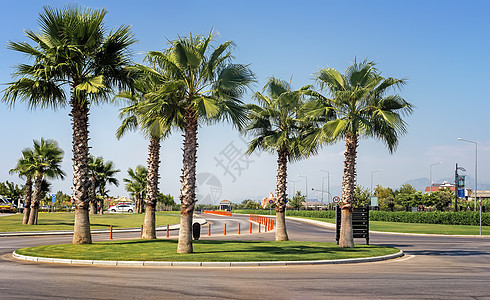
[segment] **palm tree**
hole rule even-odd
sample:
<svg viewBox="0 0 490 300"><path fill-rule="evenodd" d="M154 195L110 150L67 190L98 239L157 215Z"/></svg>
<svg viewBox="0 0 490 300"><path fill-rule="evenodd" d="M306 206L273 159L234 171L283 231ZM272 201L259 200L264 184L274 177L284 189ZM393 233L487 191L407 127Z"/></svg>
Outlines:
<svg viewBox="0 0 490 300"><path fill-rule="evenodd" d="M305 91L309 90L310 86L306 86L296 91L291 91L288 83L272 77L268 81L263 90L263 93L256 92L253 97L258 102L260 106L252 104L246 105L250 111L249 115L250 123L245 130L255 137L250 143L247 153L251 153L256 150L261 150L276 153L278 157L277 161L278 165L277 174L276 195L275 199L276 205L276 220L277 224L275 236L276 241L283 241L288 239L285 221L285 212L287 200L287 163L304 157L309 154L304 146L304 131L309 125L302 120L301 109L304 106L303 97Z"/></svg>
<svg viewBox="0 0 490 300"><path fill-rule="evenodd" d="M394 152L399 141L399 137L406 132L406 124L401 116L412 113L412 105L397 94L387 95L388 89L399 87L405 83L405 79L398 79L390 77L384 78L376 68L374 62L365 61L361 63L354 62L343 74L332 68L320 69L316 75L316 79L319 83L322 90L326 90L330 94L331 99L318 94L319 99L311 104L308 108L310 116L323 119L324 121L321 127L313 132L310 141L312 145L317 144L330 143L340 140L344 140L346 146L342 190L342 200L341 229L339 247L354 247L352 224L353 197L355 188L356 166L356 160L359 138L373 138L383 141L386 145L390 153ZM336 116L333 120L325 116L332 113Z"/></svg>
<svg viewBox="0 0 490 300"><path fill-rule="evenodd" d="M126 183L125 188L135 199L137 212L142 214L142 202L146 195L146 189L148 172L147 168L139 164L134 170L128 167L128 171L129 178L125 178L122 180Z"/></svg>
<svg viewBox="0 0 490 300"><path fill-rule="evenodd" d="M40 33L26 30L26 36L36 44L32 46L26 42L9 42L8 48L25 54L34 60L33 65L23 64L17 66L16 77L21 77L17 81L10 83L3 97L3 101L13 105L17 99L26 101L30 107L55 108L70 105L73 131L73 190L76 209L74 227L73 244L92 243L88 211L89 199L88 189L89 185L88 166L89 151L88 142L88 127L89 105L107 100L114 87L124 88L131 84L132 78L124 67L130 65L128 47L135 42L128 26L122 26L108 33L102 21L107 13L106 9L82 9L78 7L68 6L61 9L55 9L45 6L39 17ZM66 97L64 90L66 84L70 90L70 99Z"/></svg>
<svg viewBox="0 0 490 300"><path fill-rule="evenodd" d="M57 141L51 140L46 140L42 137L40 141L33 140L34 146L32 150L32 163L30 167L33 171L33 177L35 180L33 196L33 200L31 206L31 211L29 216L28 225L37 225L39 204L42 198L42 187L44 177L51 178L57 178L64 179L65 175L65 172L61 170L60 165L62 161L64 152L58 145Z"/></svg>
<svg viewBox="0 0 490 300"><path fill-rule="evenodd" d="M156 51L150 51L145 59L156 68L140 66L139 70L149 74L158 74L167 80L166 88L173 91L167 101L173 101L174 113L172 117L172 124L182 129L184 133L183 158L183 164L181 180L181 216L177 253L192 253L192 223L194 207L197 200L195 192L196 184L196 169L197 139L198 126L203 123L217 122L224 120L231 120L234 125L240 129L245 125L246 115L243 105L239 98L254 80L254 76L247 66L231 63L231 52L232 42L228 41L214 48L211 45L215 35L211 32L208 36L197 36L181 37L171 42L171 47L162 52Z"/></svg>
<svg viewBox="0 0 490 300"><path fill-rule="evenodd" d="M96 214L97 208L97 204L96 191L98 180L99 174L102 168L103 164L103 158L101 157L97 157L97 158L90 154L88 166L89 167L90 185L89 193L90 197L90 214Z"/></svg>
<svg viewBox="0 0 490 300"><path fill-rule="evenodd" d="M97 190L100 196L104 196L107 192L105 188L107 184L113 184L117 186L119 185L118 180L113 176L121 170L114 169L114 163L111 161L104 162L103 157L95 157L91 155L89 159L89 170L91 186L90 187L90 194L91 198L90 203L91 206L90 211L91 214L97 214ZM100 208L101 215L103 213L103 201L101 201Z"/></svg>
<svg viewBox="0 0 490 300"><path fill-rule="evenodd" d="M116 186L119 186L119 181L114 177L116 173L118 173L121 171L119 169L115 169L114 161L108 161L103 163L102 167L99 173L98 180L97 178L98 184L98 192L101 197L100 202L100 214L103 214L104 207L104 203L103 199L108 196L109 189L108 191L106 187L109 183Z"/></svg>
<svg viewBox="0 0 490 300"><path fill-rule="evenodd" d="M168 137L171 131L173 107L170 107L171 93L160 93L161 89L165 87L165 81L161 82L162 77L149 74L145 76L144 73L139 73L140 78L135 83L135 92L124 91L115 96L127 100L128 106L121 110L120 116L123 120L122 124L118 129L116 135L119 140L125 132L139 128L150 141L148 149L148 170L147 174L145 216L144 221L142 238L147 239L156 239L156 227L155 214L157 202L160 158L160 141Z"/></svg>
<svg viewBox="0 0 490 300"><path fill-rule="evenodd" d="M24 149L22 152L22 158L19 159L15 168L14 168L9 171L9 174L18 173L19 177L25 177L26 181L24 195L24 206L23 215L24 213L22 224L27 224L29 219L31 202L32 194L32 180L33 172L32 168L33 162L32 163L33 156L32 149Z"/></svg>

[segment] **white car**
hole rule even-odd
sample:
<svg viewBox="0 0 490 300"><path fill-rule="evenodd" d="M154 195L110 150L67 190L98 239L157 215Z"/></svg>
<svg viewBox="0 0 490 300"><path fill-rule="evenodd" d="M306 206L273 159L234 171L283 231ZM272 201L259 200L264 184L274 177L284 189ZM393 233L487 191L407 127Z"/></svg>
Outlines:
<svg viewBox="0 0 490 300"><path fill-rule="evenodd" d="M135 207L134 204L124 203L119 203L121 204L113 205L109 206L107 210L109 211L107 212L127 212L131 213L135 211Z"/></svg>

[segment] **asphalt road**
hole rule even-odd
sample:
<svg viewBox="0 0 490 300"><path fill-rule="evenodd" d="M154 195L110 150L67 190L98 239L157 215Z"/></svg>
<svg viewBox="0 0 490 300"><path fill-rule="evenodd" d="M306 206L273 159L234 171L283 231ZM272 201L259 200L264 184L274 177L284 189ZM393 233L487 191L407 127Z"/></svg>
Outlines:
<svg viewBox="0 0 490 300"><path fill-rule="evenodd" d="M11 253L15 249L28 246L71 242L71 236L0 237L0 299L217 299L432 299L490 299L490 238L468 238L372 234L370 244L392 245L402 249L407 255L402 258L383 262L339 265L224 268L135 267L76 266L19 261L12 258ZM257 226L251 236L248 232L248 221L246 217L205 216L211 224L211 237L207 237L207 224L202 227L202 238L223 239L223 222L227 223L227 239L254 239L273 240L274 232L257 234ZM290 240L334 241L334 233L331 229L315 226L288 219L287 224ZM119 233L115 238L139 238L139 233ZM107 234L93 236L95 241L108 239ZM241 235L237 235L238 221L241 226ZM158 236L163 238L166 234L159 231ZM176 236L177 231L173 231L171 236ZM356 243L364 243L360 238Z"/></svg>

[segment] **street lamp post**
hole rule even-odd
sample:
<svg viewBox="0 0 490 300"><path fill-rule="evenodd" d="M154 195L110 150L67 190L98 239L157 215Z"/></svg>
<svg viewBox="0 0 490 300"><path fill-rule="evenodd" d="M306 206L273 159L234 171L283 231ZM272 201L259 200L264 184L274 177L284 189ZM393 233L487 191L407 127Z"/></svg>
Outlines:
<svg viewBox="0 0 490 300"><path fill-rule="evenodd" d="M328 193L327 195L330 195L329 182L329 171L319 169L318 171L325 172L327 173L327 177L322 177L322 192L324 189L324 179L327 178L327 193ZM322 206L323 204L323 192L322 194ZM327 203L331 202L330 201L330 199L327 199ZM331 196L327 196L329 197Z"/></svg>
<svg viewBox="0 0 490 300"><path fill-rule="evenodd" d="M376 172L381 172L382 170L383 169L379 169L377 170L371 171L371 184L370 193L372 197L373 194L373 174Z"/></svg>
<svg viewBox="0 0 490 300"><path fill-rule="evenodd" d="M295 187L295 183L301 180L289 180L288 183L292 183L293 185L293 190L292 197L294 197L296 191Z"/></svg>
<svg viewBox="0 0 490 300"><path fill-rule="evenodd" d="M438 165L443 163L441 162L436 163L430 164L430 189L429 193L433 192L432 191L433 182L432 181L432 166Z"/></svg>
<svg viewBox="0 0 490 300"><path fill-rule="evenodd" d="M478 165L477 160L478 154L477 156L478 150L477 152L478 147L477 146L477 142L460 138L457 139L460 141L465 141L463 142L473 143L475 146L475 183L474 196L475 200L474 211L476 211L477 193L477 167ZM480 236L481 234L481 204L480 206Z"/></svg>
<svg viewBox="0 0 490 300"><path fill-rule="evenodd" d="M306 195L306 199L305 203L306 209L305 207L306 211L308 207L308 187L307 176L299 175L297 176L300 177L305 178Z"/></svg>

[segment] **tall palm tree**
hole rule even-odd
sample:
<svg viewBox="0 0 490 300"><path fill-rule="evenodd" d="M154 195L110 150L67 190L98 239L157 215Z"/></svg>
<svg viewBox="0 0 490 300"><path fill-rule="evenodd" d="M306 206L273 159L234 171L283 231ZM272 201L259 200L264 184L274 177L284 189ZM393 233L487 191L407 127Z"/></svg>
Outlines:
<svg viewBox="0 0 490 300"><path fill-rule="evenodd" d="M308 108L310 116L325 120L321 127L311 135L311 144L331 143L340 140L344 140L346 145L343 176L342 191L341 231L339 245L341 247L354 247L352 224L353 197L355 188L356 166L356 160L359 138L374 138L384 142L390 153L394 152L399 141L399 137L406 132L406 124L402 117L407 114L412 113L412 105L406 101L398 94L387 94L390 89L399 87L405 83L405 79L398 79L390 77L384 78L376 68L374 62L365 61L360 63L354 62L343 74L332 68L320 69L316 75L316 79L320 85L321 89L327 91L330 98L318 94L319 99L313 103ZM325 118L326 114L335 114L334 119Z"/></svg>
<svg viewBox="0 0 490 300"><path fill-rule="evenodd" d="M11 174L18 173L19 177L25 177L26 181L24 195L24 202L23 219L22 224L27 224L29 219L32 194L32 178L34 172L32 168L33 162L32 163L33 158L33 154L32 149L24 149L22 152L22 158L19 159L15 168L12 169L8 172Z"/></svg>
<svg viewBox="0 0 490 300"><path fill-rule="evenodd" d="M192 223L194 207L197 200L195 192L196 182L197 133L199 124L229 120L240 130L244 125L246 120L246 113L240 98L247 88L256 78L246 65L231 63L231 52L232 42L228 41L213 48L211 44L215 34L211 32L208 36L197 36L181 37L171 42L169 48L161 52L157 51L152 51L147 54L146 60L157 69L140 66L140 70L149 74L159 74L169 82L164 86L173 91L169 101L174 101L172 105L175 109L172 119L173 125L182 129L184 133L183 162L180 199L181 203L181 216L177 253L192 253Z"/></svg>
<svg viewBox="0 0 490 300"><path fill-rule="evenodd" d="M57 178L64 179L66 174L61 169L60 165L63 159L63 150L59 147L57 142L53 140L46 140L42 137L40 141L33 140L34 145L32 151L32 164L30 168L33 170L33 178L35 178L33 197L33 200L31 206L31 211L28 222L29 225L37 225L39 204L42 198L42 189L43 179L48 178Z"/></svg>
<svg viewBox="0 0 490 300"><path fill-rule="evenodd" d="M157 202L160 158L160 141L166 138L170 135L172 124L172 119L171 115L174 110L169 104L171 103L170 99L171 93L161 93L162 85L164 89L165 81L161 81L162 77L149 74L140 73L138 79L135 83L135 92L124 91L119 93L116 97L125 99L129 105L121 110L120 116L123 120L122 124L118 129L116 135L119 140L128 130L132 130L139 128L142 132L150 141L148 149L148 170L147 174L145 216L144 221L142 238L147 239L156 239L156 227L155 214Z"/></svg>
<svg viewBox="0 0 490 300"><path fill-rule="evenodd" d="M128 172L129 178L125 178L122 180L126 183L125 188L135 199L137 209L138 213L142 213L142 202L146 195L146 191L148 171L147 168L139 164L135 169L128 168Z"/></svg>
<svg viewBox="0 0 490 300"><path fill-rule="evenodd" d="M56 9L45 6L39 18L40 32L26 30L27 37L34 42L35 47L26 42L9 42L8 48L25 54L33 60L32 65L24 64L19 65L14 75L20 77L17 81L9 83L2 100L12 105L18 99L26 101L30 107L55 108L70 105L73 131L73 189L75 204L75 216L73 244L92 243L88 211L89 201L89 188L88 163L89 154L88 139L88 126L89 106L109 99L109 95L115 87L124 88L130 85L132 79L125 67L130 64L128 47L135 42L129 26L123 26L108 32L103 22L107 11L103 9L83 9L72 6ZM69 100L65 94L65 86L69 87L70 93Z"/></svg>
<svg viewBox="0 0 490 300"><path fill-rule="evenodd" d="M305 92L309 90L310 86L306 86L296 91L291 91L290 86L287 82L271 77L264 87L262 93L256 92L253 97L260 105L250 104L246 106L250 110L249 117L250 121L245 130L255 137L249 144L248 154L256 150L262 150L277 154L278 158L277 161L278 165L277 174L276 195L275 199L276 205L276 216L277 224L275 236L276 241L281 241L288 240L288 237L285 220L285 212L287 200L287 165L288 161L293 161L306 156L312 152L307 152L304 146L304 134L309 124L302 120L301 111L304 104L303 96Z"/></svg>

